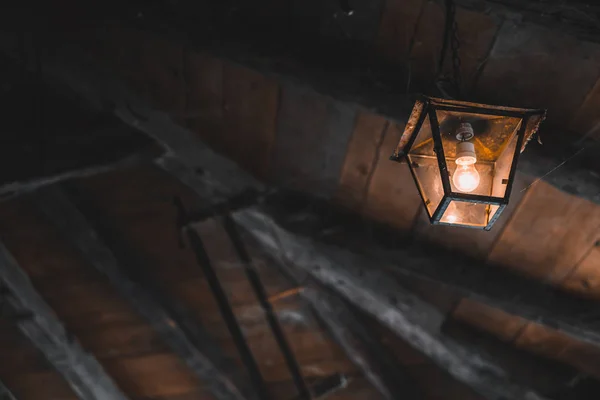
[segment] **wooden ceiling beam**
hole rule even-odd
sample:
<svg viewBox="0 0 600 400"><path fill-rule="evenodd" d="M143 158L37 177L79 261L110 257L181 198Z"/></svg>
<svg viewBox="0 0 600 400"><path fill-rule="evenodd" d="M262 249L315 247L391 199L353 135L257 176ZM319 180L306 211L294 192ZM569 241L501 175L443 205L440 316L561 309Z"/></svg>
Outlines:
<svg viewBox="0 0 600 400"><path fill-rule="evenodd" d="M124 123L142 131L167 148L167 154L156 161L159 166L169 171L193 188L203 197L215 202L223 201L250 188L260 191L266 190L265 185L240 168L236 163L218 154L200 140L196 134L174 122L168 115L152 108L131 90L113 77L95 70L80 67L69 58L60 58L52 61L48 57L45 71L51 77L75 90L83 100L91 104L103 104L110 100L114 106L113 111ZM381 261L395 264L401 273L412 274L439 282L456 288L466 295L515 315L519 315L557 329L578 339L600 345L600 329L592 324L588 318L580 318L591 312L593 305L589 301L577 299L569 295L557 292L548 286L522 278L500 268L491 268L474 261L464 260L454 254L449 255L440 250L414 248L381 253L390 258ZM331 207L326 209L319 215L314 215L312 220L327 221L323 216L339 213L337 209ZM576 173L566 177L567 181L578 178ZM373 252L377 254L381 246L373 246ZM352 229L359 232L364 228L357 225ZM383 237L391 233L387 230L382 230ZM447 262L449 256L457 260L451 263ZM352 222L359 223L361 218L352 218ZM588 187L596 187L592 181ZM196 184L200 178L202 185Z"/></svg>
<svg viewBox="0 0 600 400"><path fill-rule="evenodd" d="M260 13L269 3L261 3L262 8L234 1L210 6L201 1L178 3L173 7L136 4L130 8L119 7L118 11L106 4L104 11L114 19L115 13L124 26L145 31L149 34L170 40L191 50L205 52L233 61L285 82L298 83L319 93L381 115L392 121L404 124L408 119L414 100L406 91L407 72L403 66L378 56L372 47L373 34L366 35L365 30L373 30L370 24L346 27L332 10L311 4L304 5L310 25L303 23L303 18L288 11L272 10L274 14L266 13L268 17ZM558 143L541 146L532 141L521 158L518 168L520 172L543 180L565 192L600 204L600 174L596 167L585 161L581 155L570 157L583 147L593 156L598 153L598 147L592 148L593 142L584 146L566 135L556 135ZM330 26L324 32L314 27ZM102 27L103 21L97 21Z"/></svg>
<svg viewBox="0 0 600 400"><path fill-rule="evenodd" d="M159 155L154 143L146 136L123 124L110 113L95 113L62 92L54 90L35 73L26 71L6 57L0 57L0 72L2 76L0 88L0 105L4 111L3 120L3 144L0 150L0 200L5 200L34 190L39 187L78 177L84 177L132 165Z"/></svg>
<svg viewBox="0 0 600 400"><path fill-rule="evenodd" d="M58 187L46 187L34 194L32 198L38 209L58 230L68 242L75 246L87 261L110 280L112 284L120 293L153 327L173 350L208 388L218 400L249 400L253 397L248 395L244 385L229 377L224 369L231 364L220 351L209 335L196 325L192 326L190 322L181 317L181 312L176 313L169 310L182 308L173 304L155 291L136 282L124 271L112 250L103 242L102 237L80 211ZM138 282L144 282L142 278Z"/></svg>
<svg viewBox="0 0 600 400"><path fill-rule="evenodd" d="M469 10L493 14L505 18L531 22L537 25L543 26L553 30L557 30L587 41L600 43L600 8L595 2L585 1L571 1L567 3L561 0L455 0L456 4Z"/></svg>
<svg viewBox="0 0 600 400"><path fill-rule="evenodd" d="M127 400L127 396L118 388L93 355L86 352L72 335L68 333L51 308L36 290L26 273L21 269L17 262L6 247L0 243L0 278L9 291L4 298L7 304L24 317L16 319L16 324L20 330L46 357L51 364L62 376L81 400L103 400L107 399L122 400Z"/></svg>
<svg viewBox="0 0 600 400"><path fill-rule="evenodd" d="M324 285L332 289L354 305L374 317L408 343L422 352L453 377L469 386L474 390L489 399L507 398L514 399L541 399L545 398L531 389L517 384L510 378L509 372L505 371L488 358L486 354L477 352L442 335L439 329L444 317L439 311L390 279L384 280L374 267L371 260L332 246L324 245L307 238L301 237L285 230L266 214L254 209L239 210L232 216L240 225L250 232L265 250L274 257L281 257L284 261L293 265Z"/></svg>
<svg viewBox="0 0 600 400"><path fill-rule="evenodd" d="M371 259L331 246L323 245L285 231L266 213L253 209L245 209L234 212L233 217L240 226L249 231L271 257L294 267L318 282L334 290L348 301L385 324L400 337L432 359L435 363L459 380L490 399L506 398L515 399L544 399L531 389L516 384L508 378L508 374L483 354L446 338L439 331L445 317L439 311L396 283L392 276L387 276L377 269ZM202 196L206 193L203 174L200 178L192 171L187 171L175 160L170 160L163 165L168 165L171 173Z"/></svg>
<svg viewBox="0 0 600 400"><path fill-rule="evenodd" d="M400 399L415 400L423 398L419 388L406 372L391 356L384 348L377 338L373 336L368 327L363 325L356 319L351 310L340 298L313 285L309 285L302 291L301 296L311 307L313 311L334 340L343 350L356 367L363 373L365 377L379 392L385 399L392 400Z"/></svg>
<svg viewBox="0 0 600 400"><path fill-rule="evenodd" d="M50 76L74 89L89 104L103 104L110 100L114 105L113 111L124 123L142 131L167 148L167 154L156 161L158 165L174 174L183 181L193 182L201 177L202 185L189 184L197 191L202 191L202 196L216 202L223 201L249 188L264 191L266 186L240 168L232 161L219 155L200 140L196 134L174 122L168 115L150 107L129 89L111 76L91 69L82 68L64 59L51 61L47 58L46 71ZM447 263L448 255L440 250L422 249L415 248L392 252L385 251L387 261L397 265L402 273L412 274L453 286L466 295L509 312L541 323L564 332L578 339L600 345L600 329L594 326L588 319L579 318L590 312L593 305L588 301L576 299L569 295L555 292L551 287L516 276L499 268L484 267L477 262L456 258L455 262ZM314 217L318 221L331 220L322 216L339 213L337 209L330 207ZM577 181L578 177L593 174L589 171L579 175L572 170L573 174L566 176L566 182ZM596 183L584 180L593 193ZM361 226L354 226L354 231L361 231ZM374 253L378 253L380 246L374 246ZM361 218L352 218L358 224ZM384 236L390 233L384 230Z"/></svg>
<svg viewBox="0 0 600 400"><path fill-rule="evenodd" d="M116 161L103 164L92 165L78 169L70 170L47 176L29 179L24 181L17 181L0 185L0 200L4 201L19 196L32 192L40 188L78 178L85 178L119 169L131 167L151 160L155 157L140 153L136 153Z"/></svg>
<svg viewBox="0 0 600 400"><path fill-rule="evenodd" d="M302 290L298 293L309 306L336 343L340 346L352 362L385 399L391 400L402 399L411 400L421 399L422 395L419 388L402 367L398 364L366 325L360 322L347 304L338 296L328 291L312 279L308 279L303 272L297 269L292 265L265 253L269 266L276 268L295 285L302 285Z"/></svg>

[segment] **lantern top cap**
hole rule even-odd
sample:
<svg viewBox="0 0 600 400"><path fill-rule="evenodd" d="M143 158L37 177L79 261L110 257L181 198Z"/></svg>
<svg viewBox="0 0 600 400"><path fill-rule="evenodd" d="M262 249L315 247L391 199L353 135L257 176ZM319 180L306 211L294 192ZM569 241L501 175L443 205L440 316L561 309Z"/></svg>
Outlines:
<svg viewBox="0 0 600 400"><path fill-rule="evenodd" d="M545 118L546 110L544 109L534 109L491 105L480 103L446 99L439 98L422 95L420 95L417 101L422 101L427 102L433 106L447 106L452 108L469 109L471 108L477 110L504 111L508 114L512 115L516 114L529 115L543 115Z"/></svg>
<svg viewBox="0 0 600 400"><path fill-rule="evenodd" d="M436 109L468 114L485 114L523 119L529 117L529 121L521 149L521 153L531 138L537 131L541 122L546 118L546 109L533 109L490 105L479 103L445 99L421 95L419 95L416 100L414 106L397 147L391 159L399 161L405 156L405 149L413 135L417 134L420 127L420 123L423 119L430 109Z"/></svg>

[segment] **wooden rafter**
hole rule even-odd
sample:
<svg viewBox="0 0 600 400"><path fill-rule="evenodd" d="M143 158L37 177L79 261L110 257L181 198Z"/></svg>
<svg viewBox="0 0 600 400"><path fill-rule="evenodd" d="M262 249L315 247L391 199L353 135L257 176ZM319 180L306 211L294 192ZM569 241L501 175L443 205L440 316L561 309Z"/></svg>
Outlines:
<svg viewBox="0 0 600 400"><path fill-rule="evenodd" d="M164 38L193 51L207 52L243 65L285 82L296 82L342 102L354 104L362 108L384 116L391 121L402 123L407 122L413 101L412 96L406 94L405 72L399 70L399 66L376 56L371 48L360 41L360 31L353 40L336 35L321 37L317 31L285 29L276 18L260 19L260 14L240 15L240 10L234 12L225 4L210 8L200 2L194 5L186 5L173 8L167 21L165 10L149 5L145 8L139 5L134 12L124 8L116 12L121 14L121 23L128 28L144 30L148 35ZM578 157L569 159L582 145L576 145L563 135L554 135L561 138L559 143L540 146L532 142L520 161L519 171L530 176L539 177L563 191L600 204L600 174ZM327 10L318 10L311 18L322 23L335 24ZM54 60L46 58L54 73L67 66L59 64L51 65ZM243 11L252 12L252 7L246 5ZM551 174L547 173L558 165L562 166ZM91 82L95 87L105 83ZM144 14L144 19L136 18L138 14ZM103 87L104 94L111 90ZM69 53L68 58L78 55ZM584 148L591 149L587 143ZM588 152L597 152L597 148ZM274 30L280 34L273 35Z"/></svg>
<svg viewBox="0 0 600 400"><path fill-rule="evenodd" d="M428 356L442 368L480 393L492 399L502 396L517 399L543 398L530 389L522 387L510 381L504 371L481 354L442 336L438 331L444 317L440 312L400 286L390 277L381 275L366 258L330 246L312 244L309 239L299 237L285 231L266 214L255 210L241 210L234 213L234 219L243 227L252 233L273 258L284 256L283 262L294 265L321 283L333 289L355 305L378 319L405 340ZM167 163L179 174L178 178L201 195L207 192L202 179L199 179L192 171L182 174L182 166L175 166L176 162L172 160Z"/></svg>
<svg viewBox="0 0 600 400"><path fill-rule="evenodd" d="M30 318L19 318L16 323L21 332L42 352L54 367L64 378L81 400L103 400L107 399L122 400L127 400L127 396L118 388L93 355L86 352L76 340L66 330L53 311L36 290L28 277L4 245L0 243L0 278L10 292L5 299L11 307L21 313L29 314Z"/></svg>
<svg viewBox="0 0 600 400"><path fill-rule="evenodd" d="M86 218L57 187L47 187L39 191L32 197L37 207L58 229L65 238L76 247L86 260L109 279L112 284L153 327L163 338L168 345L173 349L208 387L218 400L245 400L250 399L238 382L234 382L222 369L228 362L205 332L197 326L189 327L190 323L181 319L181 313L174 313L169 309L177 308L162 296L134 281L125 273L112 251L102 240Z"/></svg>
<svg viewBox="0 0 600 400"><path fill-rule="evenodd" d="M135 154L126 157L118 161L105 164L95 165L79 169L72 170L48 176L41 177L24 181L18 181L0 185L0 200L5 200L32 192L40 188L77 178L82 178L89 177L122 168L125 168L139 164L151 158L141 154Z"/></svg>
<svg viewBox="0 0 600 400"><path fill-rule="evenodd" d="M315 282L307 280L305 274L280 258L276 259L267 253L268 265L272 265L297 286L302 282L303 288L298 292L301 297L310 307L337 344L342 348L348 357L362 372L369 381L385 399L394 400L399 398L418 399L420 394L419 389L400 366L393 360L380 343L356 317L347 304L335 294L326 292L323 287Z"/></svg>
<svg viewBox="0 0 600 400"><path fill-rule="evenodd" d="M311 307L319 319L336 342L344 351L348 357L362 372L369 381L385 399L394 400L399 398L414 399L419 399L419 389L406 373L397 363L390 360L390 356L376 338L369 333L366 327L362 326L349 308L343 301L333 294L324 293L320 288L308 287L303 290L301 295Z"/></svg>
<svg viewBox="0 0 600 400"><path fill-rule="evenodd" d="M292 265L322 284L331 288L357 307L372 315L413 346L424 353L453 376L488 398L493 399L504 397L514 399L544 399L531 389L520 386L511 381L506 372L496 365L483 354L472 351L467 347L446 338L438 331L444 317L440 312L387 277L383 277L374 268L368 259L334 247L313 243L310 239L302 238L284 230L268 215L260 211L252 209L238 210L233 216L237 223L251 233L264 249L274 258L283 258L282 262ZM198 193L203 193L205 189L201 179L186 175L180 179L192 188L199 187Z"/></svg>
<svg viewBox="0 0 600 400"><path fill-rule="evenodd" d="M514 383L509 375L485 355L471 349L443 336L439 331L439 325L443 319L440 312L391 280L383 280L371 267L369 259L354 255L347 251L314 242L309 239L300 237L284 230L268 216L256 210L240 210L234 214L234 219L251 233L260 242L264 249L276 257L281 257L323 284L333 289L357 307L372 315L407 342L425 354L454 377L489 399L503 398L519 399L544 398L532 390Z"/></svg>
<svg viewBox="0 0 600 400"><path fill-rule="evenodd" d="M89 70L85 70L68 63L60 62L49 66L48 70L54 78L66 83L73 89L85 88L77 91L84 100L92 104L101 104L109 99L116 104L114 112L123 122L144 132L167 148L168 154L156 161L158 165L174 174L186 184L201 179L203 186L195 185L195 190L205 198L218 202L240 193L249 188L264 192L265 186L230 160L219 155L198 139L197 135L176 123L166 114L151 108L130 90L112 77ZM439 259L447 256L434 257L430 248L423 251L406 250L385 254L395 258L387 259L409 273L456 287L464 293L491 305L560 330L579 339L598 344L600 340L600 330L591 323L582 322L577 316L585 313L592 306L590 302L573 298L569 295L556 292L549 287L514 275L499 268L482 268L478 263L459 259L455 262L439 266ZM324 214L333 211L329 208Z"/></svg>

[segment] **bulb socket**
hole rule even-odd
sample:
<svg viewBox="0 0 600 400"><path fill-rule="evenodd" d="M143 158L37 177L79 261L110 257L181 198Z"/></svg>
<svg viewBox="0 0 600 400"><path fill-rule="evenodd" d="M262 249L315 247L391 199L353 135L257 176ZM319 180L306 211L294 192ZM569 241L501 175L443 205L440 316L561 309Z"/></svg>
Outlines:
<svg viewBox="0 0 600 400"><path fill-rule="evenodd" d="M467 122L464 122L460 123L456 131L456 138L460 141L467 141L473 138L474 136L474 132L473 128L471 124Z"/></svg>

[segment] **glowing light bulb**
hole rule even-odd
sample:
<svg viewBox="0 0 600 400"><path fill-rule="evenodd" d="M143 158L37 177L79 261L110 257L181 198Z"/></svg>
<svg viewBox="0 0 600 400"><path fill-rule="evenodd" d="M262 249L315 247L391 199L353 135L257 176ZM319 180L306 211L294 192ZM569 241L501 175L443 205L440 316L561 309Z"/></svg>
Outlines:
<svg viewBox="0 0 600 400"><path fill-rule="evenodd" d="M457 221L457 217L455 215L451 214L447 216L447 222L451 223L455 223Z"/></svg>
<svg viewBox="0 0 600 400"><path fill-rule="evenodd" d="M453 178L453 182L455 186L459 191L467 193L474 191L478 187L480 182L480 178L479 174L473 163L469 165L459 165L454 174Z"/></svg>
<svg viewBox="0 0 600 400"><path fill-rule="evenodd" d="M462 141L457 144L457 156L456 160L457 168L452 179L455 186L458 191L468 193L474 191L479 185L480 181L480 177L475 165L477 160L475 150L473 143Z"/></svg>

